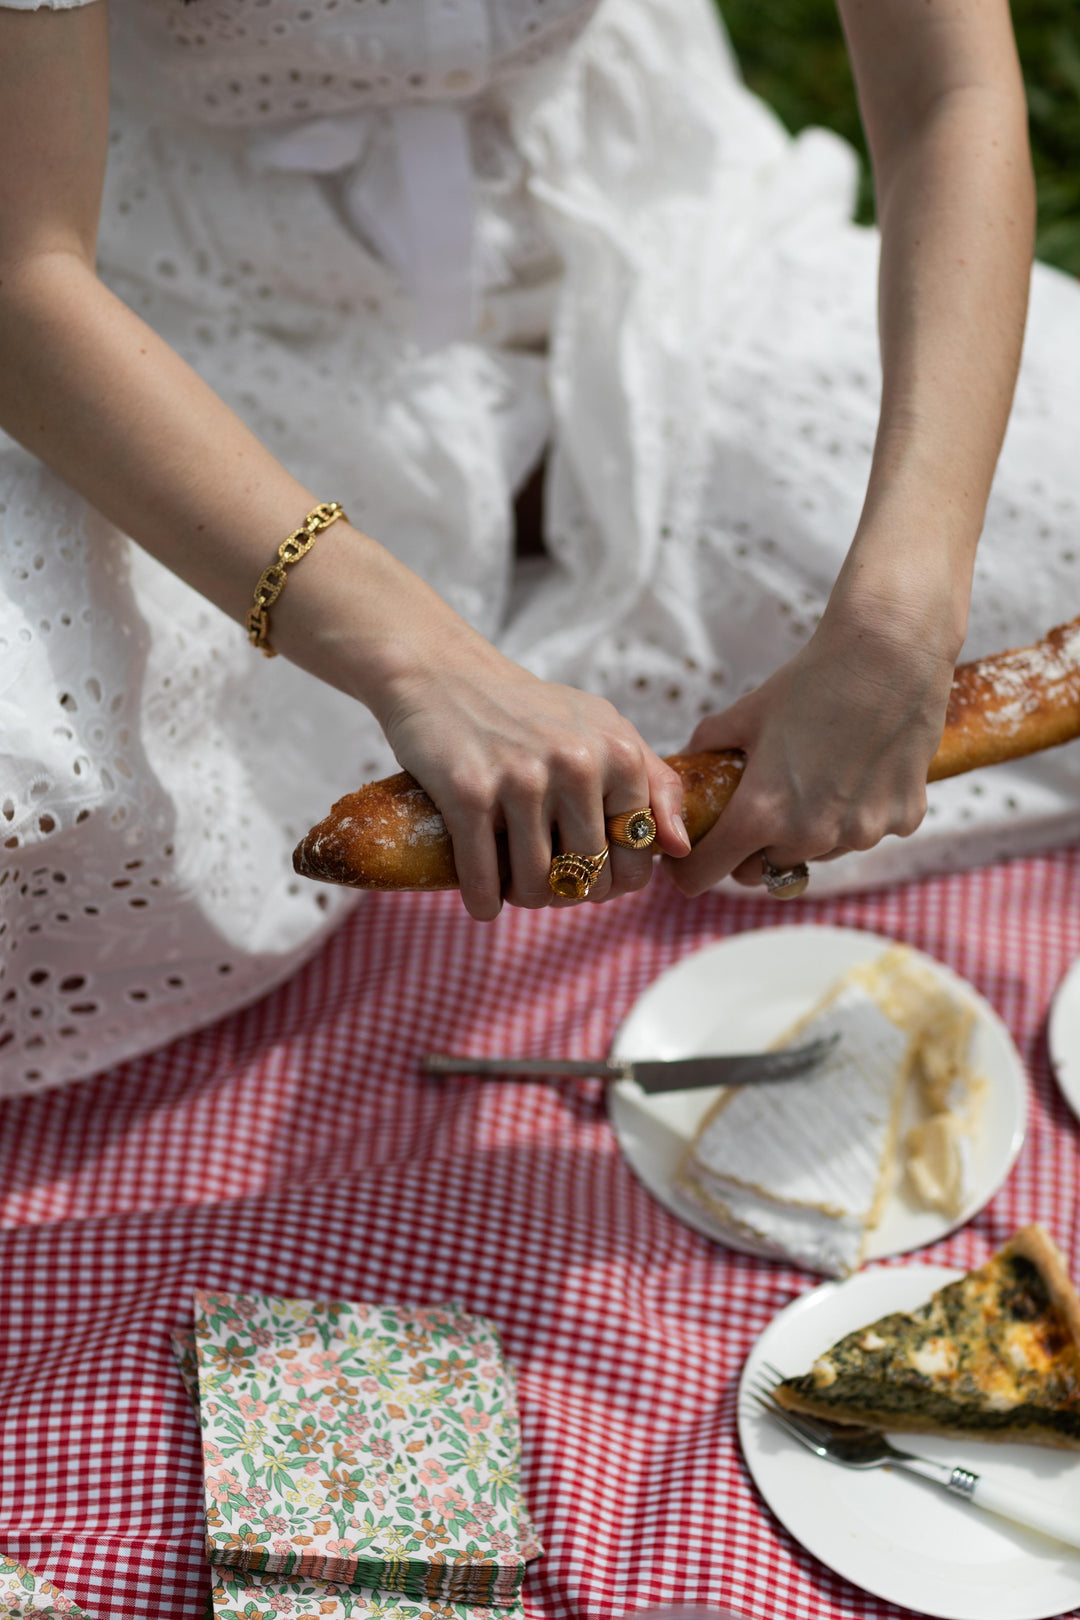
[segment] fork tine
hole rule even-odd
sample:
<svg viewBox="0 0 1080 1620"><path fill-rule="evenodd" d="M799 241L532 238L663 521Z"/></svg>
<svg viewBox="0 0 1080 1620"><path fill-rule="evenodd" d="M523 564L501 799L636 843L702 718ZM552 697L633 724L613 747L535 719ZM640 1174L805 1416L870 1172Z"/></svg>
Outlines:
<svg viewBox="0 0 1080 1620"><path fill-rule="evenodd" d="M748 1388L754 1400L764 1411L784 1418L791 1417L792 1421L802 1421L801 1414L788 1414L787 1410L776 1401L772 1390L768 1385L751 1383Z"/></svg>
<svg viewBox="0 0 1080 1620"><path fill-rule="evenodd" d="M775 1400L772 1388L767 1384L756 1384L751 1380L749 1391L756 1404L765 1412L772 1416L776 1416L779 1421L803 1422L801 1414L791 1414Z"/></svg>
<svg viewBox="0 0 1080 1620"><path fill-rule="evenodd" d="M758 1372L751 1381L751 1386L756 1393L775 1404L775 1394L776 1382Z"/></svg>
<svg viewBox="0 0 1080 1620"><path fill-rule="evenodd" d="M769 1405L769 1412L793 1433L797 1433L808 1442L822 1448L830 1438L830 1431L823 1425L803 1414L792 1412L774 1402Z"/></svg>
<svg viewBox="0 0 1080 1620"><path fill-rule="evenodd" d="M768 1393L758 1388L751 1387L749 1391L751 1398L759 1409L768 1416L776 1418L780 1422L787 1420L787 1413L772 1400Z"/></svg>
<svg viewBox="0 0 1080 1620"><path fill-rule="evenodd" d="M784 1375L769 1362L761 1362L755 1370L751 1383L755 1395L772 1405L780 1405L775 1400L775 1390L779 1383L783 1381Z"/></svg>
<svg viewBox="0 0 1080 1620"><path fill-rule="evenodd" d="M776 1400L775 1389L787 1376L769 1362L763 1362L759 1365L764 1371L764 1377L760 1370L756 1375L759 1381L756 1387L752 1386L753 1394L763 1408L793 1429L797 1426L823 1444L832 1437L832 1428L825 1421L801 1412L793 1412Z"/></svg>
<svg viewBox="0 0 1080 1620"><path fill-rule="evenodd" d="M827 1453L822 1438L811 1432L797 1417L754 1391L753 1398L764 1413L792 1438L819 1456L826 1457Z"/></svg>

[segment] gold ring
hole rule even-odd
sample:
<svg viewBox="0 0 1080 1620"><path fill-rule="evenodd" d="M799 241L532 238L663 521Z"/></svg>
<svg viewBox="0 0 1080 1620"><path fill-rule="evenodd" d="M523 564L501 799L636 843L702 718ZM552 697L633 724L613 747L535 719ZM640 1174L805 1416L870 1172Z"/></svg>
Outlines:
<svg viewBox="0 0 1080 1620"><path fill-rule="evenodd" d="M610 841L621 847L636 850L646 849L655 841L657 829L654 817L649 807L643 807L613 816L605 822Z"/></svg>
<svg viewBox="0 0 1080 1620"><path fill-rule="evenodd" d="M609 847L606 842L603 849L598 855L592 856L568 852L555 856L551 862L548 878L549 887L556 896L569 899L584 900L601 872L608 858Z"/></svg>
<svg viewBox="0 0 1080 1620"><path fill-rule="evenodd" d="M762 854L762 870L766 889L771 897L781 900L796 898L804 893L810 881L810 875L806 863L801 862L787 868L777 868Z"/></svg>

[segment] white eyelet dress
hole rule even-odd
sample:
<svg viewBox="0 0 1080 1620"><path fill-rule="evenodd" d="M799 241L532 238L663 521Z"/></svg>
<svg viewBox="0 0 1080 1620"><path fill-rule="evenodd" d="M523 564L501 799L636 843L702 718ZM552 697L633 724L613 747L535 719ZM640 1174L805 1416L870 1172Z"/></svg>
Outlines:
<svg viewBox="0 0 1080 1620"><path fill-rule="evenodd" d="M506 652L540 674L608 695L662 752L684 744L697 719L759 683L810 635L854 530L868 471L879 389L875 314L876 235L850 225L854 160L842 142L818 130L793 140L743 87L708 0L469 0L113 0L114 110L100 241L101 276L184 356L305 484L395 551ZM296 969L353 897L293 877L291 847L337 796L395 765L370 715L292 666L255 656L240 630L121 535L23 449L0 436L0 1096L55 1085L121 1062L262 994ZM1080 609L1080 287L1040 268L1017 401L981 547L966 656L1029 642ZM815 872L816 891L884 883L1080 837L1080 747L1036 759L938 785L919 833ZM547 560L514 566L511 499L547 446Z"/></svg>

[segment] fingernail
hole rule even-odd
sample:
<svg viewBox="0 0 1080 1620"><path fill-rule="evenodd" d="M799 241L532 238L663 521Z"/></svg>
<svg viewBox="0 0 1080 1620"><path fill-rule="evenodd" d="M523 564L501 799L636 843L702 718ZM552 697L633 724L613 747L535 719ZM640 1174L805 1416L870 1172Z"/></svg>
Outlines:
<svg viewBox="0 0 1080 1620"><path fill-rule="evenodd" d="M692 846L685 824L680 816L676 819L675 826L675 831L679 842L683 849L684 853L690 853Z"/></svg>

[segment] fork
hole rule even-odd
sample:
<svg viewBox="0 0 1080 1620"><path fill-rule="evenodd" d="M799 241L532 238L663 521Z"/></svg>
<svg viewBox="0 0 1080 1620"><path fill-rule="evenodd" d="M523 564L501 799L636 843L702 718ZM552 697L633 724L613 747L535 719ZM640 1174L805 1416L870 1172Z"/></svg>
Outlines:
<svg viewBox="0 0 1080 1620"><path fill-rule="evenodd" d="M961 1466L939 1463L893 1447L882 1432L866 1427L837 1425L782 1407L775 1398L775 1388L786 1376L766 1361L761 1364L768 1376L750 1384L750 1394L759 1407L789 1435L818 1456L846 1467L863 1470L891 1466L928 1480L965 1501L1080 1549L1080 1524L1076 1512L1047 1499L981 1475Z"/></svg>

